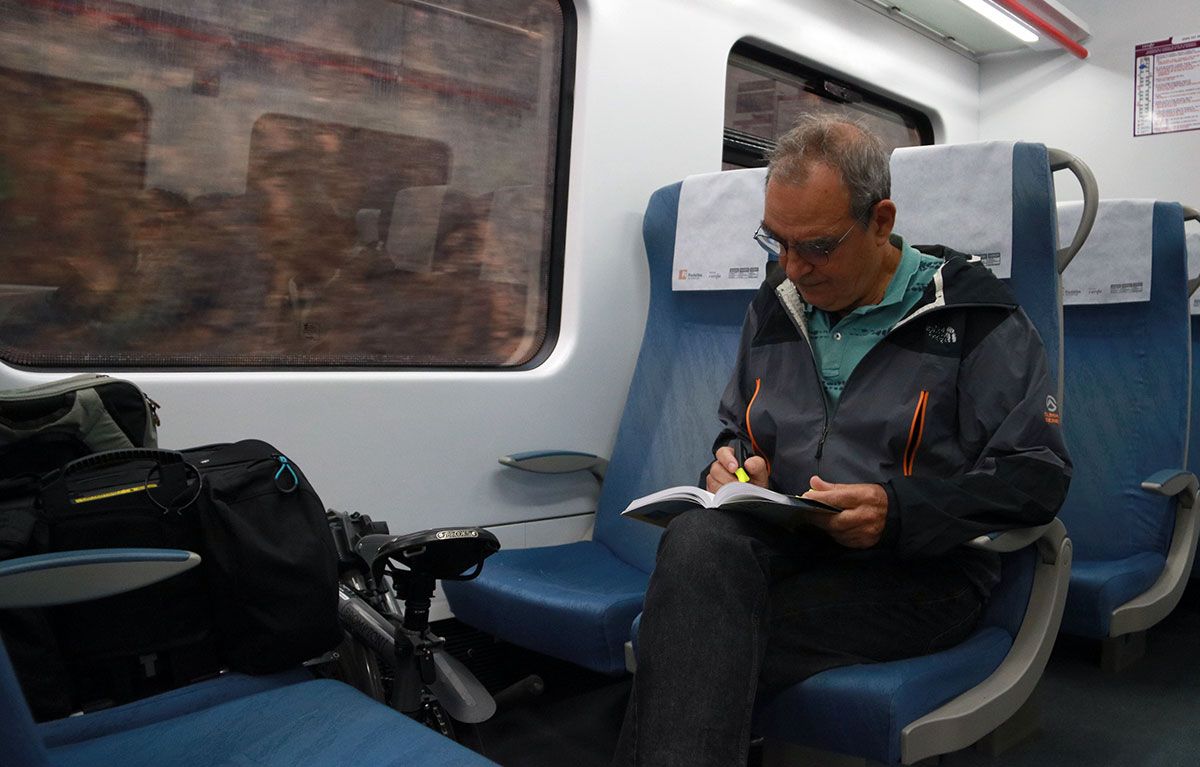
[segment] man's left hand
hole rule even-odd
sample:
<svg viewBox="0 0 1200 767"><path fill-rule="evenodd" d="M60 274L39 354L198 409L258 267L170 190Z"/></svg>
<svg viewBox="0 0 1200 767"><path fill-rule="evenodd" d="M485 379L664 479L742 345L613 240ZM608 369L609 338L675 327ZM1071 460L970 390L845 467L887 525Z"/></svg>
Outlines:
<svg viewBox="0 0 1200 767"><path fill-rule="evenodd" d="M824 530L838 543L849 548L864 549L872 547L880 541L886 522L888 505L887 495L882 485L865 483L847 484L829 483L814 474L810 481L811 490L803 494L804 497L843 509L839 514L830 514L815 512L809 515L809 521L815 526Z"/></svg>

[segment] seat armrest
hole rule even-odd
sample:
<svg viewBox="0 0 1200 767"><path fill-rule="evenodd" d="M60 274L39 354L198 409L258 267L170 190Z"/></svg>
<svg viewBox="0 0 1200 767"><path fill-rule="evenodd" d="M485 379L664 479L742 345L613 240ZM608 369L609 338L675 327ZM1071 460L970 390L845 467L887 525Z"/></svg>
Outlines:
<svg viewBox="0 0 1200 767"><path fill-rule="evenodd" d="M589 453L560 450L545 450L510 454L500 458L499 462L503 465L529 472L551 474L560 474L578 471L588 471L602 484L609 463L607 459Z"/></svg>
<svg viewBox="0 0 1200 767"><path fill-rule="evenodd" d="M1068 588L1072 553L1071 542L1061 521L1057 519L1041 528L1042 534L1034 540L1039 552L1030 598L1023 620L1009 652L998 668L983 682L905 727L901 734L902 763L912 764L928 757L967 747L992 731L1020 708L1032 692L1043 672L1060 625Z"/></svg>
<svg viewBox="0 0 1200 767"><path fill-rule="evenodd" d="M118 548L80 550L21 557L0 562L0 608L43 607L91 600L123 593L155 583L190 569L201 562L200 556L193 552L171 549Z"/></svg>
<svg viewBox="0 0 1200 767"><path fill-rule="evenodd" d="M1154 474L1141 483L1142 489L1162 495L1175 498L1176 506L1175 524L1163 571L1149 589L1113 610L1109 636L1114 637L1147 629L1169 614L1178 603L1189 580L1200 530L1197 505L1197 477L1190 472L1179 470L1163 470Z"/></svg>
<svg viewBox="0 0 1200 767"><path fill-rule="evenodd" d="M1142 489L1166 496L1176 496L1189 492L1194 500L1197 490L1197 477L1189 471L1168 469L1157 472L1145 480L1141 484Z"/></svg>
<svg viewBox="0 0 1200 767"><path fill-rule="evenodd" d="M1055 523L1051 522L1045 525L991 533L980 536L966 543L969 547L1000 553L1007 553L1019 550L1039 540Z"/></svg>

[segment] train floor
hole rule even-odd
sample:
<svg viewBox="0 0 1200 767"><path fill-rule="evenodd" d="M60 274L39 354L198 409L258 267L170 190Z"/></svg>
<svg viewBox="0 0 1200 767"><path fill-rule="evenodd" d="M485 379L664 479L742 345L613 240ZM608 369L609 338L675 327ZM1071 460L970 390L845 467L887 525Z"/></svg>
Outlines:
<svg viewBox="0 0 1200 767"><path fill-rule="evenodd" d="M1145 657L1117 674L1102 671L1099 665L1098 644L1066 637L1058 641L1036 695L1038 730L996 756L972 747L929 762L944 767L1075 767L1192 767L1200 763L1200 602L1200 584L1193 582L1176 611L1148 633ZM600 767L609 764L623 717L630 681L591 674L541 657L507 648L494 651L492 685L536 671L546 682L542 695L506 702L493 719L464 733L465 742L504 767ZM487 670L476 672L488 683Z"/></svg>

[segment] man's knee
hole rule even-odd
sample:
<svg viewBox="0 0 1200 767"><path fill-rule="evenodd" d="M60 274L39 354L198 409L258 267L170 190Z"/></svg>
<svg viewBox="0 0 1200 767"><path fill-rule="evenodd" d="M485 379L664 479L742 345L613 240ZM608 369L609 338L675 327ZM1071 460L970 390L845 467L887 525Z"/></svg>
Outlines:
<svg viewBox="0 0 1200 767"><path fill-rule="evenodd" d="M707 561L726 552L736 536L737 530L736 520L733 515L706 509L698 509L678 515L669 525L660 542L658 553L659 566L665 561L680 560L693 563Z"/></svg>

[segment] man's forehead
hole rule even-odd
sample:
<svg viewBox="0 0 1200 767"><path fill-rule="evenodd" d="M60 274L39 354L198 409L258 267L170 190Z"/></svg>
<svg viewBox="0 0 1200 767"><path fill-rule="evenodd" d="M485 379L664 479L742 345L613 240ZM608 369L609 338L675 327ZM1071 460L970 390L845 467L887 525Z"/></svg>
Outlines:
<svg viewBox="0 0 1200 767"><path fill-rule="evenodd" d="M850 215L850 196L836 171L832 176L828 174L811 173L802 183L794 184L772 178L768 183L764 203L763 223L774 230L802 227L809 228L821 228L838 223Z"/></svg>

